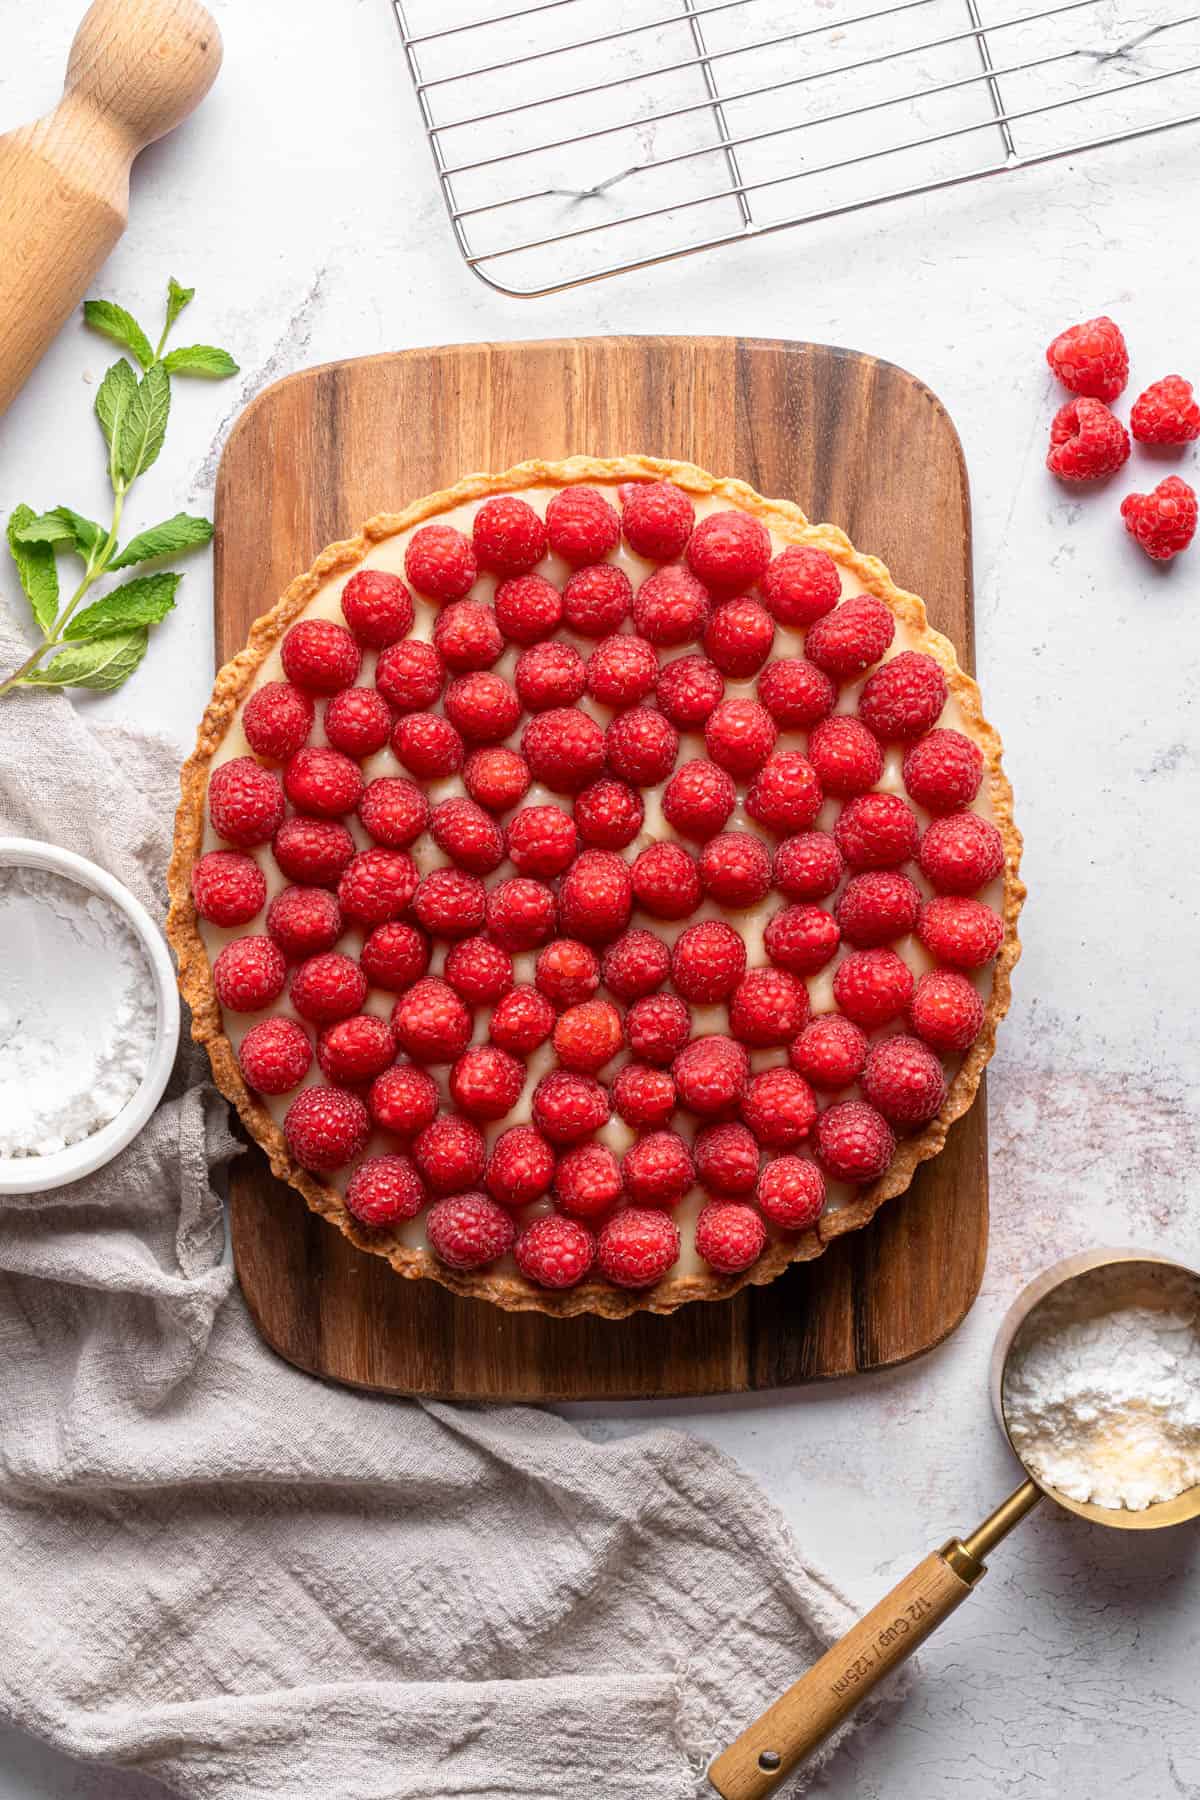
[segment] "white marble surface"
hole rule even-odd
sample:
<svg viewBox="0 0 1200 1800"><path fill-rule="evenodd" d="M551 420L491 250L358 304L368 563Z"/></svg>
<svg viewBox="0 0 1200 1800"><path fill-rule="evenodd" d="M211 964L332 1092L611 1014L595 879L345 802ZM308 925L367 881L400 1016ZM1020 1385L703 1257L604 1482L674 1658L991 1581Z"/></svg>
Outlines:
<svg viewBox="0 0 1200 1800"><path fill-rule="evenodd" d="M1200 549L1164 573L1125 541L1116 514L1120 494L1165 472L1144 458L1115 489L1076 496L1055 486L1040 464L1055 392L1041 353L1050 334L1072 319L1107 310L1121 318L1134 354L1134 386L1174 370L1200 376L1196 323L1200 254L1189 225L1200 140L1194 130L665 267L537 303L502 298L476 282L457 258L440 206L386 0L271 0L218 5L227 65L197 117L141 160L130 228L98 285L138 311L152 313L169 272L197 286L191 335L231 346L244 370L236 382L181 390L165 454L136 497L137 521L208 503L223 434L247 398L285 371L324 359L439 341L664 329L805 337L869 349L920 373L945 400L961 431L974 484L980 668L989 712L1004 733L1027 846L1026 950L991 1084L993 1234L983 1294L966 1324L943 1350L891 1375L748 1401L586 1409L589 1431L620 1433L663 1418L714 1438L760 1479L809 1551L862 1603L953 1529L970 1527L1009 1488L1015 1469L990 1418L984 1385L991 1333L1016 1288L1052 1258L1099 1241L1161 1247L1200 1263L1200 1211L1192 1192L1200 1142L1200 1032L1194 1000L1200 733ZM901 1715L842 1755L819 1788L835 1800L929 1800L1200 1796L1197 1681L1200 1538L1193 1528L1130 1540L1046 1511L997 1554L988 1581L925 1653L923 1679ZM0 427L0 503L103 505L102 458L87 415L106 348L69 327ZM184 737L210 686L211 644L207 566L197 558L143 668L123 694L90 705ZM79 0L45 0L0 16L0 131L53 102ZM141 1778L80 1770L11 1730L0 1734L0 1800L79 1796L125 1800L160 1792Z"/></svg>

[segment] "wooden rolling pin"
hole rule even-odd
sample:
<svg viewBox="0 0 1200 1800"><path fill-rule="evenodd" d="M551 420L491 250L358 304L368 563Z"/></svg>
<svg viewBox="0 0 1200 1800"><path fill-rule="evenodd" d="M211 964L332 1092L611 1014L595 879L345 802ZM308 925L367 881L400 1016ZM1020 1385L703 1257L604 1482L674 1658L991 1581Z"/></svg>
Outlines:
<svg viewBox="0 0 1200 1800"><path fill-rule="evenodd" d="M221 40L214 20L196 0L94 0L72 43L63 97L51 113L0 138L0 412L4 411L86 290L127 222L130 165L142 149L180 123L207 93L221 65Z"/></svg>

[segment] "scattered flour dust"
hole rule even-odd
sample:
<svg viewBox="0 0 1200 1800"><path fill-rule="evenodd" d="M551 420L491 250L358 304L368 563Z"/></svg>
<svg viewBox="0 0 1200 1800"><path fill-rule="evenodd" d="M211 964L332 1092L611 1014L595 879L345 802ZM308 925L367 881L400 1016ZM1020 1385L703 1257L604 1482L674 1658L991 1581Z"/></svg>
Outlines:
<svg viewBox="0 0 1200 1800"><path fill-rule="evenodd" d="M1033 1474L1071 1499L1116 1509L1141 1510L1200 1484L1200 1285L1170 1269L1139 1277L1135 1291L1119 1265L1079 1276L1037 1308L1019 1332L1004 1379L1004 1411L1015 1447Z"/></svg>
<svg viewBox="0 0 1200 1800"><path fill-rule="evenodd" d="M52 871L0 865L0 1157L44 1156L88 1137L112 1120L135 1094L144 1076L156 1034L157 1009L150 967L135 933L114 904Z"/></svg>

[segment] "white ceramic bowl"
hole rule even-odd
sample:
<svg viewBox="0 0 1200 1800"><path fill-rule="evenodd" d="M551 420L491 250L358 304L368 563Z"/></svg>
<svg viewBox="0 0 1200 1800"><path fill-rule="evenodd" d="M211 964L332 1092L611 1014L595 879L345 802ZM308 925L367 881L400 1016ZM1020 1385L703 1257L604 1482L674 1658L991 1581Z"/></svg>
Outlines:
<svg viewBox="0 0 1200 1800"><path fill-rule="evenodd" d="M37 840L0 836L0 867L17 866L52 871L107 899L125 916L143 948L154 985L157 1019L155 1038L142 1084L121 1111L104 1127L75 1144L47 1155L14 1158L0 1157L0 1193L33 1193L55 1188L89 1174L106 1164L135 1138L151 1116L167 1084L177 1050L180 1026L180 1009L174 969L162 932L135 897L101 867L77 854Z"/></svg>

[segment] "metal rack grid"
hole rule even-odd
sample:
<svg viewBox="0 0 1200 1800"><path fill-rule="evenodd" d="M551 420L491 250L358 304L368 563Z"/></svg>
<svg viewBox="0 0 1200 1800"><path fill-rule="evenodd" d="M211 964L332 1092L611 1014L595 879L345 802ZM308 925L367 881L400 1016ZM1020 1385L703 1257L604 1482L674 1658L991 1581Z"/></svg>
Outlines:
<svg viewBox="0 0 1200 1800"><path fill-rule="evenodd" d="M1200 12L1166 16L1160 0L910 0L833 14L833 0L539 0L484 14L485 0L392 0L447 212L463 257L477 276L501 292L529 298L891 200L911 198L1200 122Z"/></svg>

